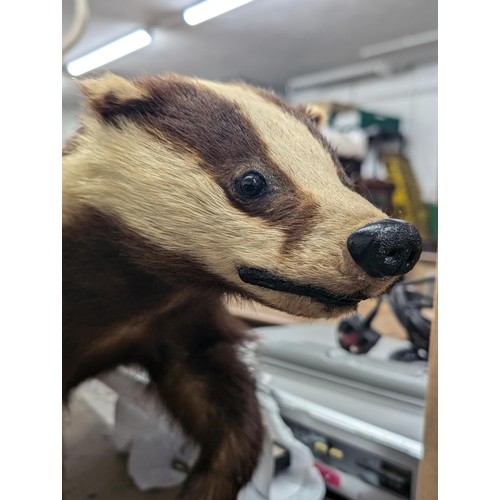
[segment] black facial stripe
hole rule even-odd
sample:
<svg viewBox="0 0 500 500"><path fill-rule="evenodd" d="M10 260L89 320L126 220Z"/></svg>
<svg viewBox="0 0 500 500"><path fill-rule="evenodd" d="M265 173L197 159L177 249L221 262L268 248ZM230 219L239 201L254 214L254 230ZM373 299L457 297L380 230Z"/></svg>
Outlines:
<svg viewBox="0 0 500 500"><path fill-rule="evenodd" d="M311 285L298 284L274 275L266 270L246 267L242 267L237 270L240 278L246 283L266 288L273 290L311 298L328 306L339 307L351 307L356 306L359 301L368 298L363 295L359 295L349 298L335 295L325 289Z"/></svg>

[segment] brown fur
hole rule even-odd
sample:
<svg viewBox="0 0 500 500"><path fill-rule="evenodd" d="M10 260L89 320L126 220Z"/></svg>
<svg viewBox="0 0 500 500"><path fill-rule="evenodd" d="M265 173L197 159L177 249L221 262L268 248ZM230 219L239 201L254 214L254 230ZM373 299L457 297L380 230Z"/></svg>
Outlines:
<svg viewBox="0 0 500 500"><path fill-rule="evenodd" d="M227 287L198 264L178 256L160 254L154 245L128 233L118 222L92 209L75 220L75 225L65 227L63 243L63 396L66 401L71 390L83 380L121 364L137 364L146 368L159 395L187 434L201 446L201 455L185 486L184 499L234 499L239 488L249 480L260 452L262 427L253 378L237 356L240 343L249 339L242 324L227 314L218 297ZM143 261L146 253L152 260Z"/></svg>
<svg viewBox="0 0 500 500"><path fill-rule="evenodd" d="M382 293L394 280L380 280L368 276L349 256L345 242L353 230L386 216L350 189L334 151L314 126L319 118L312 109L291 107L269 92L239 84L226 85L176 76L146 77L131 82L112 75L100 79L83 81L80 85L87 101L81 129L65 148L63 163L63 395L67 400L73 388L85 379L122 364L137 364L146 369L161 400L187 433L201 448L200 458L187 478L182 495L183 500L235 500L238 490L249 481L259 458L263 432L253 377L238 355L242 343L249 339L245 327L228 314L221 301L225 294L239 295L291 313L312 317L336 317L353 307L330 307L307 296L277 291L243 282L237 273L240 266L262 269L303 286L299 290L322 290L340 297L373 296ZM249 200L235 189L235 179L252 169L264 174L270 190L265 197Z"/></svg>

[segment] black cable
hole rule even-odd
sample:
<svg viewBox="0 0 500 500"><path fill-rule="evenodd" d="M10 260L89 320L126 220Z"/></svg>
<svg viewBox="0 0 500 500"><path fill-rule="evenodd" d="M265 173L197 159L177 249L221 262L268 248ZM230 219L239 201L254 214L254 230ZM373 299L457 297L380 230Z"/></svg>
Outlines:
<svg viewBox="0 0 500 500"><path fill-rule="evenodd" d="M433 308L433 294L424 294L414 289L418 285L435 283L435 276L425 278L408 281L403 281L394 285L390 293L379 298L375 306L364 318L358 314L346 318L339 324L338 331L339 342L342 348L353 354L366 354L377 343L381 336L378 332L371 327L372 322L379 310L381 304L386 296L395 315L406 331L412 347L395 352L390 359L408 362L420 360L427 360L428 355L431 321L422 315L422 308Z"/></svg>
<svg viewBox="0 0 500 500"><path fill-rule="evenodd" d="M407 332L410 341L412 345L411 349L407 349L394 353L390 358L403 361L427 360L428 356L430 337L431 321L422 315L422 308L433 308L433 296L429 294L424 294L411 288L425 283L432 284L435 282L435 276L398 283L392 289L388 299L393 311L400 322Z"/></svg>

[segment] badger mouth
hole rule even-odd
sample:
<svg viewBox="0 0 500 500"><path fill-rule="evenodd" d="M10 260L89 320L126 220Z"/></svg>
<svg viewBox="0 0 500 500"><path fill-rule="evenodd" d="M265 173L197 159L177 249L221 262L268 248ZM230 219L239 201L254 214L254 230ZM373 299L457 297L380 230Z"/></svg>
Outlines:
<svg viewBox="0 0 500 500"><path fill-rule="evenodd" d="M335 307L356 307L359 302L368 298L365 294L356 294L355 296L347 297L333 294L327 290L317 286L301 284L282 278L262 269L241 267L237 270L241 280L246 283L273 290L310 298L330 308Z"/></svg>

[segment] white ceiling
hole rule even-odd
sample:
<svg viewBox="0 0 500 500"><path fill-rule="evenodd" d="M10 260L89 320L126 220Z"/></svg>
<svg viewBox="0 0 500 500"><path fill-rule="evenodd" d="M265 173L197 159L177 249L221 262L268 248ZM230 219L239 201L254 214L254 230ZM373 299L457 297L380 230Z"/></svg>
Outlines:
<svg viewBox="0 0 500 500"><path fill-rule="evenodd" d="M65 61L88 52L139 27L148 27L154 36L152 45L99 69L126 75L173 72L205 78L224 80L238 79L272 88L283 94L287 80L296 76L362 62L359 52L365 46L437 29L438 23L438 0L256 0L235 10L196 26L189 26L182 21L182 9L197 2L191 0L89 0L90 18L86 30L78 42L65 56ZM399 56L414 63L437 58L437 43L402 52ZM62 7L63 36L68 33L74 11L73 0L63 0ZM63 91L63 103L70 106L75 98L72 91Z"/></svg>

